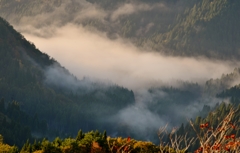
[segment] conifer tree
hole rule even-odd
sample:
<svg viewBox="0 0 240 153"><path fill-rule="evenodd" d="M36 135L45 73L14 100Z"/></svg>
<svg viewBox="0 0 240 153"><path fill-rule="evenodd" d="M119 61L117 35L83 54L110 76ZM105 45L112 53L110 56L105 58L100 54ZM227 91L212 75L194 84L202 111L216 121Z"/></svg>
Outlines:
<svg viewBox="0 0 240 153"><path fill-rule="evenodd" d="M104 130L103 135L103 139L106 140L107 140L107 135L106 130Z"/></svg>
<svg viewBox="0 0 240 153"><path fill-rule="evenodd" d="M27 140L27 141L23 146L21 150L21 152L28 151L28 149L31 149L29 147L30 143L29 145L29 140Z"/></svg>
<svg viewBox="0 0 240 153"><path fill-rule="evenodd" d="M78 132L78 136L77 134L76 140L79 141L83 139L84 137L82 130L80 129Z"/></svg>
<svg viewBox="0 0 240 153"><path fill-rule="evenodd" d="M96 130L94 134L94 137L99 137L100 134L98 130Z"/></svg>

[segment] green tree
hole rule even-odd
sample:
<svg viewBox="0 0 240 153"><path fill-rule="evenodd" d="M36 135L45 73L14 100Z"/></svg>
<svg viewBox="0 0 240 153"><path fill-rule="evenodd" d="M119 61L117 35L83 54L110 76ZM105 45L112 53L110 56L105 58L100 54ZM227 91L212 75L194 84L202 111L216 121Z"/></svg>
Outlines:
<svg viewBox="0 0 240 153"><path fill-rule="evenodd" d="M50 142L48 140L44 139L41 144L42 144L42 147L43 153L54 153L52 152L57 153L61 153L61 149L55 146Z"/></svg>
<svg viewBox="0 0 240 153"><path fill-rule="evenodd" d="M38 142L35 140L34 141L34 142L32 146L32 150L33 152L41 149L41 142L36 143Z"/></svg>
<svg viewBox="0 0 240 153"><path fill-rule="evenodd" d="M106 130L104 130L103 135L103 139L106 140L107 140L107 134Z"/></svg>
<svg viewBox="0 0 240 153"><path fill-rule="evenodd" d="M23 151L23 153L28 151L30 144L28 139L27 141L23 146L21 150L22 153Z"/></svg>
<svg viewBox="0 0 240 153"><path fill-rule="evenodd" d="M84 137L84 135L81 129L78 131L78 133L76 139L78 141L82 140Z"/></svg>

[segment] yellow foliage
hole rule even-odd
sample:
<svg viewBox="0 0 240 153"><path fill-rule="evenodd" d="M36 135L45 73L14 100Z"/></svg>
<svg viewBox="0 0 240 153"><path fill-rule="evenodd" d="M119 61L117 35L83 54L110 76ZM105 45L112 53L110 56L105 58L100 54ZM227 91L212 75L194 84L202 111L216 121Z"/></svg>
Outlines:
<svg viewBox="0 0 240 153"><path fill-rule="evenodd" d="M32 153L43 153L43 151L41 150L37 150L39 151L35 151Z"/></svg>
<svg viewBox="0 0 240 153"><path fill-rule="evenodd" d="M117 141L119 144L122 144L122 139L123 138L119 137L118 136Z"/></svg>
<svg viewBox="0 0 240 153"><path fill-rule="evenodd" d="M134 144L133 148L136 149L138 148L142 150L147 150L153 147L154 145L150 142L146 142L138 141Z"/></svg>
<svg viewBox="0 0 240 153"><path fill-rule="evenodd" d="M62 152L67 153L71 151L71 146L65 146L61 147Z"/></svg>
<svg viewBox="0 0 240 153"><path fill-rule="evenodd" d="M109 135L107 138L107 141L110 141L111 137Z"/></svg>
<svg viewBox="0 0 240 153"><path fill-rule="evenodd" d="M12 147L6 144L4 144L0 143L0 153L4 153L9 152L12 148Z"/></svg>

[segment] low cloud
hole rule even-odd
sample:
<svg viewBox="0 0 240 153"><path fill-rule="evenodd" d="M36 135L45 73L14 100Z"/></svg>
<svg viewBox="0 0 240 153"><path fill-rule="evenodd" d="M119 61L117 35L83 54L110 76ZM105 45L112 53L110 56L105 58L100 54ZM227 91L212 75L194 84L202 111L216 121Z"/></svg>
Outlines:
<svg viewBox="0 0 240 153"><path fill-rule="evenodd" d="M205 84L205 81L211 78L217 78L224 73L226 74L232 72L233 68L240 64L232 61L209 60L204 58L174 57L164 56L158 53L143 50L138 48L126 40L119 38L112 40L107 37L105 33L101 33L97 31L91 31L81 26L69 24L56 30L54 37L49 38L45 38L23 33L25 37L33 42L42 51L48 54L58 61L80 80L86 77L92 79L88 82L82 81L83 85L92 89L91 82L98 80L112 84L116 84L125 87L134 91L136 104L125 108L115 115L112 121L118 121L132 129L138 132L144 132L144 130L149 129L149 125L154 129L167 123L171 126L176 126L180 122L185 122L188 118L193 117L201 111L202 108L205 104L213 106L222 100L210 97L198 97L188 102L188 104L175 103L165 108L170 112L160 116L157 112L148 108L153 105L153 103L160 102L157 106L161 107L161 100L166 98L171 99L170 95L163 90L159 90L153 93L149 92L148 88L159 88L165 86L171 86L185 90L188 86L184 87L182 81L186 81L190 83L194 83ZM52 67L46 71L46 75L51 77L46 81L58 84L59 80L65 80L59 83L63 86L70 87L65 84L69 84L71 88L80 86L71 78L63 76L62 70L55 69L55 67Z"/></svg>
<svg viewBox="0 0 240 153"><path fill-rule="evenodd" d="M164 83L171 84L175 80L180 80L194 82L198 82L203 80L207 80L211 78L216 78L224 74L230 73L233 69L233 67L237 67L240 64L232 61L211 60L202 58L174 57L163 56L161 54L149 51L147 52L138 48L132 44L130 42L120 38L113 40L109 39L106 34L95 31L89 31L81 26L69 25L56 29L56 32L54 36L48 39L27 33L22 33L26 38L34 43L41 51L45 52L58 61L72 73L80 79L85 76L105 80L111 81L127 88L135 90L141 88L148 88L154 86L162 85Z"/></svg>
<svg viewBox="0 0 240 153"><path fill-rule="evenodd" d="M180 80L190 82L196 82L204 84L206 80L213 78L217 78L223 74L229 73L239 64L231 61L210 60L203 58L174 57L164 56L158 53L143 50L138 48L126 40L119 38L112 40L107 37L106 34L96 31L90 31L84 27L70 24L57 29L55 35L50 38L44 38L33 35L23 33L25 37L35 43L41 51L45 52L58 61L80 80L87 77L92 79L85 86L91 85L90 82L95 80L99 80L122 86L133 90L135 94L135 99L136 103L119 111L116 115L108 119L110 122L121 125L126 125L130 131L136 134L145 132L151 130L156 133L158 128L168 123L170 127L176 126L190 118L192 118L199 113L205 104L213 106L222 100L210 97L202 97L194 99L186 105L177 103L172 104L165 109L168 113L160 115L155 111L148 108L159 99L171 98L165 91L161 90L150 94L148 90L150 88L166 86L172 86L185 89ZM52 68L47 71L47 76L55 76L49 81L56 80L55 75L60 77L60 80L66 80L61 83L66 83L75 86L77 82L72 82L72 78L64 77L61 71ZM151 139L150 135L145 137ZM163 107L160 103L158 106ZM68 86L64 84L62 86Z"/></svg>
<svg viewBox="0 0 240 153"><path fill-rule="evenodd" d="M94 90L99 89L104 90L102 89L107 89L108 87L113 85L112 83L96 79L97 78L93 79L85 77L80 80L63 67L57 63L55 63L52 65L47 67L44 71L45 78L44 83L47 83L45 84L58 88L56 89L60 89L63 91L69 92L69 91L73 93L83 94L94 91Z"/></svg>
<svg viewBox="0 0 240 153"><path fill-rule="evenodd" d="M121 6L116 9L118 10L113 11L111 15L111 20L114 21L120 17L126 15L128 15L141 12L148 11L158 8L159 9L164 9L164 10L168 8L163 4L161 3L154 4L156 5L151 5L143 3L126 3Z"/></svg>
<svg viewBox="0 0 240 153"><path fill-rule="evenodd" d="M15 28L24 33L27 33L41 37L48 38L54 36L56 31L56 27L60 27L64 26L69 23L80 24L85 20L98 20L104 22L103 20L108 16L108 12L107 12L102 8L95 4L90 3L84 0L79 0L81 1L63 1L60 6L56 6L49 4L51 8L51 11L47 11L43 12L39 11L39 13L34 15L34 12L32 12L32 15L27 15L23 16L20 18L18 18L18 15L14 14L14 13L10 15L7 18L10 23L15 24ZM46 8L48 3L48 2L47 1L43 7L43 11L45 6ZM33 32L31 29L33 29L34 28ZM26 6L27 8L27 4L25 4Z"/></svg>
<svg viewBox="0 0 240 153"><path fill-rule="evenodd" d="M129 15L138 15L133 18L139 18L139 20L146 20L147 16L137 16L141 13L148 11L148 13L153 15L158 13L175 11L177 9L169 8L167 4L159 3L145 3L133 1L127 3L117 2L113 6L113 8L104 8L97 3L91 3L85 0L72 1L68 1L64 0L64 1L59 2L59 6L50 1L41 3L41 8L38 8L33 2L29 2L30 4L26 2L15 3L16 6L12 8L9 6L8 10L12 9L16 11L12 12L0 12L1 15L7 19L10 23L14 24L17 29L22 32L32 34L41 37L49 38L55 35L56 27L60 27L65 26L70 23L77 25L87 25L88 27L92 27L102 29L112 34L118 34L122 32L121 30L122 24L118 19L122 19L122 17L126 17ZM137 31L147 33L150 28L154 26L154 23L141 23L140 27ZM18 6L21 10L22 7L26 7L28 11L27 14L23 13L17 14L13 13L19 11ZM163 18L169 18L166 16L159 15L162 16L156 22L165 22ZM34 31L28 30L35 27ZM34 8L27 8L32 5ZM173 13L167 13L169 15Z"/></svg>
<svg viewBox="0 0 240 153"><path fill-rule="evenodd" d="M159 128L168 125L168 130L174 127L179 127L182 123L186 124L190 119L194 119L195 117L201 115L203 118L208 112L202 111L204 106L205 105L209 106L214 109L217 103L221 103L224 100L207 96L198 97L192 100L187 103L183 103L183 99L179 99L179 101L172 102L168 100L172 98L172 95L159 89L157 92L151 93L147 90L142 90L135 93L136 103L123 109L107 120L114 123L128 131L133 135L142 137L142 139L147 140L151 140L155 142L157 134L156 134ZM167 106L166 102L169 102ZM227 102L229 100L225 100Z"/></svg>

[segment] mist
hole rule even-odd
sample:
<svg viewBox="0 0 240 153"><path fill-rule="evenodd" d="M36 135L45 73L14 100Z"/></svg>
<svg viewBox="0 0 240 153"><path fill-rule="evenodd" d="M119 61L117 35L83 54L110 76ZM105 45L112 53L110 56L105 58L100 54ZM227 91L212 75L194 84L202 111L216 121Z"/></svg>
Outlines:
<svg viewBox="0 0 240 153"><path fill-rule="evenodd" d="M54 3L54 1L46 1L39 3L43 6L40 8L31 1L27 0L27 1L12 2L12 5L7 6L2 13L0 9L0 15L12 24L20 31L26 33L30 33L45 38L54 36L56 30L55 27L60 27L65 26L69 23L77 25L83 25L91 28L92 27L105 32L113 38L117 35L122 35L124 32L123 24L125 24L129 17L136 19L137 25L134 29L133 35L137 36L141 35L142 36L150 31L155 27L155 28L159 26L166 30L166 23L170 24L173 20L173 16L178 13L181 9L181 4L177 3L173 4L170 2L157 2L153 3L149 2L134 1L118 1L114 2L108 6L103 1L104 6L102 6L102 3L97 1L91 3L85 0L79 0L69 1L65 0L58 2ZM27 8L28 12L22 11L20 14L14 13L19 11L19 7L21 11L22 8ZM149 19L153 16L155 16L155 21L150 21ZM30 5L34 8L29 8ZM36 30L29 30L33 28ZM15 11L8 11L13 10Z"/></svg>
<svg viewBox="0 0 240 153"><path fill-rule="evenodd" d="M199 114L204 105L209 105L213 107L218 103L222 102L222 99L218 99L213 97L197 97L191 100L188 104L175 103L163 108L166 110L165 114L160 115L156 111L149 109L153 102L157 103L156 99L172 98L169 94L161 90L154 93L149 93L149 88L160 88L164 86L171 86L182 89L181 81L195 83L204 86L206 80L217 78L224 73L226 74L232 72L237 63L233 61L212 60L201 57L196 58L182 57L175 57L165 56L152 51L146 51L133 45L130 41L119 37L113 40L109 39L106 34L95 30L90 30L81 26L77 26L72 24L67 25L59 28L55 28L55 35L49 38L40 37L27 33L22 33L27 39L31 41L42 51L46 53L56 60L80 80L84 78L91 78L88 82L83 81L86 88L93 88L90 82L104 82L107 84L116 84L127 88L134 91L136 103L121 110L114 116L107 119L108 122L115 123L119 125L126 125L131 132L136 135L149 131L157 131L158 128L168 123L169 127L174 127ZM75 79L64 76L63 73L54 67L50 67L46 72L48 82L54 83L66 87L77 88L84 84L76 84ZM150 135L143 135L145 139L153 139L154 136ZM58 84L59 76L62 83Z"/></svg>
<svg viewBox="0 0 240 153"><path fill-rule="evenodd" d="M42 51L46 53L58 61L72 73L80 79L87 77L109 81L128 88L135 91L139 89L149 88L153 86L159 86L167 83L173 86L173 80L178 80L203 83L207 80L213 78L217 78L224 73L226 74L232 72L234 67L236 67L240 64L233 61L224 61L207 59L200 57L196 58L182 57L172 57L166 56L150 51L147 52L135 46L129 41L119 37L114 40L109 39L106 34L95 30L91 31L83 27L70 24L60 28L55 28L56 31L54 36L50 38L45 38L26 33L22 33L26 38L32 42Z"/></svg>

